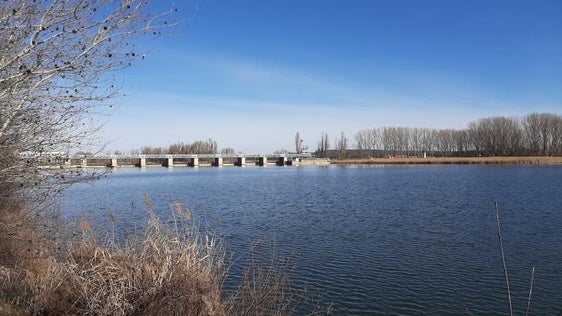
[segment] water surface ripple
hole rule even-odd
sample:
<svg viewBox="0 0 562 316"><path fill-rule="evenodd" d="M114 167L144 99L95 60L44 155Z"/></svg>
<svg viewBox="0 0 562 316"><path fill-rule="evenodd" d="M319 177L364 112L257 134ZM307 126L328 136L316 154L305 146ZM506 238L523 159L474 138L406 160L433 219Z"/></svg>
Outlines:
<svg viewBox="0 0 562 316"><path fill-rule="evenodd" d="M123 169L94 184L73 186L66 194L62 203L65 216L70 219L85 215L94 220L97 227L107 228L109 212L114 212L120 225L119 234L128 234L144 224L143 194L149 194L162 218L170 215L164 195L187 206L200 220L225 237L228 250L236 258L243 258L252 242L263 240L265 244L274 245L279 254L291 256L297 267L293 278L297 284L307 283L317 293L322 304L332 303L336 314L448 315L465 313L464 304L474 314L507 314L508 308L495 223L494 198L500 202L505 248L515 310L520 314L525 310L532 266L537 268L531 311L536 315L556 314L562 310L562 166L352 166L348 167L183 168ZM235 262L232 271L239 269Z"/></svg>

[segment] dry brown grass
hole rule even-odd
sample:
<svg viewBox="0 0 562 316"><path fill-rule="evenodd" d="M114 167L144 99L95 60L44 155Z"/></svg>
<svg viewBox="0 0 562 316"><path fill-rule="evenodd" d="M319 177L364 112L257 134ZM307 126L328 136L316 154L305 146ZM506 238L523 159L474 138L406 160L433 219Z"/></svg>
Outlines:
<svg viewBox="0 0 562 316"><path fill-rule="evenodd" d="M365 165L376 164L447 164L498 164L541 165L553 165L562 164L562 157L437 157L419 158L416 157L412 158L378 158L350 159L336 160L334 164L342 165L365 164Z"/></svg>
<svg viewBox="0 0 562 316"><path fill-rule="evenodd" d="M0 200L0 315L27 315L32 312L21 306L25 304L24 276L26 271L35 269L51 254L57 253L53 246L52 239L47 237L51 230L51 225L57 218L53 217L48 221L44 221L22 206L21 199L17 197L3 195Z"/></svg>
<svg viewBox="0 0 562 316"><path fill-rule="evenodd" d="M298 289L293 286L290 278L293 272L294 267L288 258L280 257L273 251L270 253L268 258L259 255L251 248L250 257L244 268L242 280L237 288L226 297L225 303L227 315L290 315L303 312L306 308L309 315L316 314L329 313L329 309L322 310L319 305L315 303L312 293L306 289Z"/></svg>
<svg viewBox="0 0 562 316"><path fill-rule="evenodd" d="M120 245L101 246L93 236L89 222L81 219L77 224L80 237L66 244L66 257L58 259L55 255L23 256L28 251L20 244L4 244L1 248L10 250L10 256L19 259L8 266L4 265L0 275L2 298L14 306L18 305L32 314L61 315L152 315L156 314L175 315L213 315L225 313L221 297L221 288L224 272L224 252L219 240L210 234L200 234L195 226L186 221L179 221L173 226L162 224L152 211L151 207L147 207L150 214L150 219L144 235ZM37 241L43 240L37 236L28 236ZM174 217L185 216L183 210ZM23 232L33 231L37 226ZM150 202L146 197L145 202Z"/></svg>
<svg viewBox="0 0 562 316"><path fill-rule="evenodd" d="M182 208L179 203L170 203L173 219L171 224L163 224L154 213L150 199L145 197L144 202L150 218L144 234L117 245L113 237L108 239L104 246L93 234L94 230L86 219L76 222L76 237L62 243L49 241L40 233L42 225L31 225L23 230L13 229L25 238L24 243L19 242L0 244L0 248L10 250L10 255L18 260L0 263L0 313L16 315L185 315L285 315L293 313L304 297L303 292L291 288L287 266L274 259L265 265L252 257L244 271L243 281L237 289L225 298L222 297L222 283L225 277L225 251L220 239L209 233L202 232L192 223L190 211Z"/></svg>

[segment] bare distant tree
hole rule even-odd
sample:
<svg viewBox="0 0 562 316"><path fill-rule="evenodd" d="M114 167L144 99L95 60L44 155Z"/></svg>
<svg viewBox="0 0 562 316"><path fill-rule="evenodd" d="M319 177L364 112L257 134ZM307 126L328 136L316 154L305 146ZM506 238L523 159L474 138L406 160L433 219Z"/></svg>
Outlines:
<svg viewBox="0 0 562 316"><path fill-rule="evenodd" d="M426 128L422 128L421 130L420 128L422 147L423 147L423 151L427 152L431 152L436 150L437 138L437 131L436 129Z"/></svg>
<svg viewBox="0 0 562 316"><path fill-rule="evenodd" d="M187 153L192 154L216 154L218 149L217 142L210 138L206 141L196 141L189 145L189 148Z"/></svg>
<svg viewBox="0 0 562 316"><path fill-rule="evenodd" d="M495 139L498 144L497 153L503 156L512 156L522 154L524 131L520 119L513 117L500 117L495 119Z"/></svg>
<svg viewBox="0 0 562 316"><path fill-rule="evenodd" d="M43 185L66 182L73 178L68 174L37 172L38 165L50 160L53 155L65 155L70 149L85 148L89 151L102 144L90 136L99 128L105 115L112 112L110 100L119 95L119 86L115 85L113 78L114 72L132 65L144 57L133 44L136 36L143 34L157 34L170 23L164 20L167 14L150 17L145 8L149 2L144 0L126 0L122 1L104 0L4 0L0 6L0 91L0 183L13 183L12 188L38 187ZM22 155L30 158L21 160Z"/></svg>
<svg viewBox="0 0 562 316"><path fill-rule="evenodd" d="M233 148L228 147L226 148L222 148L220 152L222 154L230 155L235 154L236 154L236 150Z"/></svg>
<svg viewBox="0 0 562 316"><path fill-rule="evenodd" d="M543 142L542 142L541 123L542 122L541 115L537 113L533 113L524 117L523 122L524 129L526 140L526 144L529 154L540 155L544 148Z"/></svg>
<svg viewBox="0 0 562 316"><path fill-rule="evenodd" d="M477 120L479 121L469 123L468 134L473 146L478 153L484 155L499 156L516 155L522 153L523 139L523 130L518 118L500 117L490 117Z"/></svg>
<svg viewBox="0 0 562 316"><path fill-rule="evenodd" d="M467 129L469 140L477 155L483 155L486 147L486 138L487 140L486 132L478 122L470 122Z"/></svg>
<svg viewBox="0 0 562 316"><path fill-rule="evenodd" d="M402 155L409 155L410 147L410 140L411 136L410 129L405 127L397 127L396 130L396 137L397 147L399 151L400 151Z"/></svg>
<svg viewBox="0 0 562 316"><path fill-rule="evenodd" d="M365 129L364 129L357 132L354 137L355 141L355 146L358 151L364 156L368 155L367 154L367 151L371 149L369 145L370 145L369 137L370 135L369 130Z"/></svg>
<svg viewBox="0 0 562 316"><path fill-rule="evenodd" d="M174 154L182 154L187 153L189 145L184 144L183 142L179 142L171 145L169 145L167 150L162 149L161 151L165 152L163 153Z"/></svg>
<svg viewBox="0 0 562 316"><path fill-rule="evenodd" d="M397 153L398 149L398 139L395 127L384 127L382 131L383 147L386 155L390 152L393 156Z"/></svg>
<svg viewBox="0 0 562 316"><path fill-rule="evenodd" d="M562 155L562 116L548 113L534 113L523 117L523 127L526 140L525 142L530 154L537 155Z"/></svg>
<svg viewBox="0 0 562 316"><path fill-rule="evenodd" d="M295 150L297 154L298 154L302 153L303 149L303 141L300 136L300 134L298 131L295 136Z"/></svg>
<svg viewBox="0 0 562 316"><path fill-rule="evenodd" d="M325 154L330 148L330 144L329 137L327 133L326 131L326 133L322 133L322 139L323 147Z"/></svg>
<svg viewBox="0 0 562 316"><path fill-rule="evenodd" d="M218 147L217 142L210 138L206 140L198 140L191 143L178 142L168 146L167 148L159 147L155 147L147 146L141 147L140 152L143 154L216 154L218 151ZM227 150L235 151L231 148Z"/></svg>
<svg viewBox="0 0 562 316"><path fill-rule="evenodd" d="M421 157L426 153L439 156L468 156L476 155L493 156L538 155L562 155L562 116L548 113L535 113L526 116L522 119L515 117L492 117L484 118L469 123L467 129L441 129L398 127L388 127L359 130L354 136L356 148L364 155L368 154L370 150L383 150L385 155L414 155ZM341 148L340 137L336 141L336 149ZM320 141L318 147L320 152L321 145Z"/></svg>
<svg viewBox="0 0 562 316"><path fill-rule="evenodd" d="M140 148L139 152L142 154L162 154L166 153L166 150L165 150L161 147L144 146Z"/></svg>
<svg viewBox="0 0 562 316"><path fill-rule="evenodd" d="M437 151L438 151L440 156L451 156L452 152L456 150L456 144L454 138L454 130L450 129L442 129L437 131L436 136Z"/></svg>
<svg viewBox="0 0 562 316"><path fill-rule="evenodd" d="M347 155L348 144L348 140L345 135L343 131L342 131L339 136L336 140L336 146L335 148L337 152L338 158L339 159L345 158Z"/></svg>
<svg viewBox="0 0 562 316"><path fill-rule="evenodd" d="M323 132L322 133L321 135L321 139L318 143L317 152L317 156L319 157L326 158L327 156L327 152L330 148L329 138L327 133Z"/></svg>
<svg viewBox="0 0 562 316"><path fill-rule="evenodd" d="M453 137L455 144L457 152L457 156L465 156L467 151L471 150L470 142L468 132L468 130L464 129L466 130L454 130L453 133Z"/></svg>
<svg viewBox="0 0 562 316"><path fill-rule="evenodd" d="M422 140L421 129L419 128L412 128L410 132L411 136L410 141L411 141L410 146L411 149L415 155L419 157L423 154L423 145Z"/></svg>

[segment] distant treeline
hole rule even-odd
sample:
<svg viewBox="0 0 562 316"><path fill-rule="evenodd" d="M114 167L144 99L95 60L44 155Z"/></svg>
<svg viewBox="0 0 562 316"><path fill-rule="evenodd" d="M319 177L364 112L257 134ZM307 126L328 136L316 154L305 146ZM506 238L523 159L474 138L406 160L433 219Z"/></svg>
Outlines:
<svg viewBox="0 0 562 316"><path fill-rule="evenodd" d="M170 145L167 147L159 147L145 146L140 148L137 152L141 154L218 154L218 149L217 142L209 138L208 140L199 140L192 143L186 143L180 142ZM219 153L226 154L234 154L235 150L231 148L223 148Z"/></svg>
<svg viewBox="0 0 562 316"><path fill-rule="evenodd" d="M399 127L385 127L360 130L354 136L355 148L346 148L343 133L336 141L335 150L326 146L327 135L322 134L322 139L318 144L317 156L323 157L375 157L396 155L413 156L421 156L425 153L434 156L562 156L562 116L548 113L533 113L521 118L500 116L480 119L469 123L467 129L442 129Z"/></svg>
<svg viewBox="0 0 562 316"><path fill-rule="evenodd" d="M335 146L331 149L328 134L323 132L316 153L316 157L345 158L399 156L414 156L463 157L488 156L562 156L562 115L546 113L534 113L521 117L509 117L501 116L485 118L470 122L466 129L447 129L396 127L383 127L359 130L354 136L354 142L349 141L343 132L335 139ZM179 142L165 147L156 147L146 146L130 153L151 154L235 154L235 150L231 148L218 149L217 142L209 138L188 143ZM297 132L296 145L296 152L302 152L302 145Z"/></svg>

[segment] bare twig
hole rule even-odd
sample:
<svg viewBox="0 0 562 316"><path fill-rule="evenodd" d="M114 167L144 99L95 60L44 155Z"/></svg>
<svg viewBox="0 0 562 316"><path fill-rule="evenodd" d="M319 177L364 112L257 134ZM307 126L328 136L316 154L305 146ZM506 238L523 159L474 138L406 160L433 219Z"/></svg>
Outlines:
<svg viewBox="0 0 562 316"><path fill-rule="evenodd" d="M496 211L496 215L498 231L498 235L499 241L502 260L503 267L507 290L509 305L510 316L514 315L513 314L512 302L511 293L510 289L509 282L508 272L505 259L503 243L501 229L498 204L497 200L494 201Z"/></svg>
<svg viewBox="0 0 562 316"><path fill-rule="evenodd" d="M174 9L160 13L150 12L148 1L140 0L115 1L107 0L52 0L46 1L24 0L8 0L0 4L0 44L0 129L0 183L14 183L10 188L2 188L2 191L27 192L41 188L48 190L92 178L76 169L72 176L64 170L64 163L72 151L96 151L101 149L106 141L100 140L97 133L113 110L111 101L120 95L115 75L119 71L140 62L144 54L135 46L135 40L147 35L158 35L162 31L176 25L175 19L167 20L176 14ZM52 169L43 169L45 165L60 167L55 173ZM36 201L35 193L28 200Z"/></svg>
<svg viewBox="0 0 562 316"><path fill-rule="evenodd" d="M530 306L532 294L533 286L534 281L535 267L532 268L531 278L531 282L529 292L528 302L527 304L526 315L530 314L529 313Z"/></svg>

